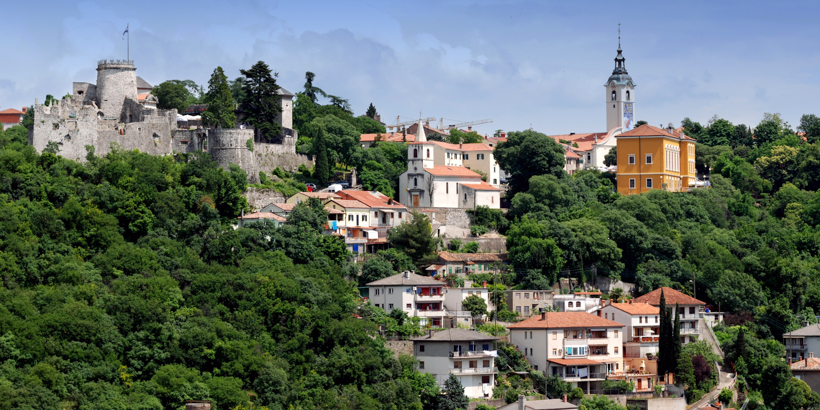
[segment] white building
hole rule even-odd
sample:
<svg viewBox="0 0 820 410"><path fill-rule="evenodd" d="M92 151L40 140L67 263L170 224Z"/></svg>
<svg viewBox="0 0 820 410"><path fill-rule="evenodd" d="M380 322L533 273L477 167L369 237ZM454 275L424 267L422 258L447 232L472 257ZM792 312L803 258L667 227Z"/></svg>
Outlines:
<svg viewBox="0 0 820 410"><path fill-rule="evenodd" d="M446 316L444 306L445 300L444 283L428 277L418 275L412 272L407 271L402 273L368 283L370 301L374 306L383 308L388 313L395 309L401 309L411 317L420 317L422 326L429 324L435 327L441 327Z"/></svg>
<svg viewBox="0 0 820 410"><path fill-rule="evenodd" d="M458 378L464 388L464 394L470 398L492 398L492 392L497 372L494 361L497 354L493 343L499 338L470 330L462 329L448 329L440 331L430 331L427 335L413 339L414 355L418 363L418 371L432 374L440 387L444 387L444 383L452 373Z"/></svg>
<svg viewBox="0 0 820 410"><path fill-rule="evenodd" d="M592 389L598 389L609 373L618 372L623 368L622 345L622 334L624 325L586 312L545 312L508 327L511 342L518 348L535 368L560 377L565 381L588 392Z"/></svg>
<svg viewBox="0 0 820 410"><path fill-rule="evenodd" d="M451 144L435 141L427 141L422 128L420 126L414 143L408 143L408 170L400 176L399 185L400 202L413 207L474 208L478 206L487 206L491 208L500 208L500 171L492 155L492 148L484 144ZM488 182L482 181L482 176L473 170L485 173Z"/></svg>
<svg viewBox="0 0 820 410"><path fill-rule="evenodd" d="M459 324L466 325L471 325L473 321L473 315L463 307L463 301L469 297L474 295L482 298L487 306L487 312L492 311L496 308L490 297L489 289L481 287L466 287L460 288L455 287L445 289L445 307L448 318L445 326L453 328ZM486 317L486 315L481 315L476 318L480 319Z"/></svg>

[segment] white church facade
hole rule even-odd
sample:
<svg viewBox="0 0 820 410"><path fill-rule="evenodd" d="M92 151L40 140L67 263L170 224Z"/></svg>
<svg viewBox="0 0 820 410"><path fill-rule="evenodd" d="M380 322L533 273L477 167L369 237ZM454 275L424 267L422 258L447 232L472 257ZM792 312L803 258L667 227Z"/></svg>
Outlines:
<svg viewBox="0 0 820 410"><path fill-rule="evenodd" d="M408 170L399 176L399 201L406 206L416 208L422 207L437 208L460 208L473 209L478 206L487 206L491 208L500 208L500 171L494 159L492 148L483 143L465 144L452 144L436 141L428 141L421 126L416 136L416 141L408 144ZM474 171L480 171L484 176Z"/></svg>

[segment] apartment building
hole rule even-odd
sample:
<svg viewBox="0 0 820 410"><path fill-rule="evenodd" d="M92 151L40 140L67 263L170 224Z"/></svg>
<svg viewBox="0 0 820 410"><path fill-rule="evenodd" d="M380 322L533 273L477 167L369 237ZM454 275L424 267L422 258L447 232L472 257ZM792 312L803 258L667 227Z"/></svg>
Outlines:
<svg viewBox="0 0 820 410"><path fill-rule="evenodd" d="M554 294L552 290L508 290L505 295L508 309L518 314L522 318L526 318L539 313L543 310L552 310Z"/></svg>
<svg viewBox="0 0 820 410"><path fill-rule="evenodd" d="M786 350L786 357L792 361L804 360L809 357L816 357L820 356L820 324L813 324L784 334L783 337Z"/></svg>
<svg viewBox="0 0 820 410"><path fill-rule="evenodd" d="M673 192L688 191L690 183L694 183L696 175L695 166L695 140L670 126L664 129L645 124L634 129L617 135L617 186L620 193L626 195L638 194L655 189L661 189Z"/></svg>
<svg viewBox="0 0 820 410"><path fill-rule="evenodd" d="M445 297L444 283L428 277L419 275L408 271L368 283L369 299L374 306L383 308L388 313L395 309L401 309L411 317L420 317L422 326L429 324L434 327L442 327L446 315L444 307Z"/></svg>
<svg viewBox="0 0 820 410"><path fill-rule="evenodd" d="M507 261L507 253L456 253L445 251L440 251L436 262L428 268L428 271L432 271L434 275L450 276L454 275L463 277L473 273L492 273L497 272L496 266L506 265Z"/></svg>
<svg viewBox="0 0 820 410"><path fill-rule="evenodd" d="M602 381L606 380L607 374L622 371L622 334L624 325L586 312L545 312L508 327L511 341L524 355L536 370L542 370L551 375L556 375L574 386L583 388L587 393L599 389Z"/></svg>
<svg viewBox="0 0 820 410"><path fill-rule="evenodd" d="M483 299L487 306L487 311L493 311L495 308L490 296L489 289L482 287L452 287L445 289L445 300L444 304L447 316L445 327L456 328L458 324L467 325L472 325L473 321L473 315L463 307L464 300L471 296L477 296ZM482 315L475 318L480 319L486 317L486 315Z"/></svg>
<svg viewBox="0 0 820 410"><path fill-rule="evenodd" d="M703 314L706 304L698 299L668 287L663 287L634 299L632 304L639 304L643 303L651 305L655 307L659 307L661 294L663 293L667 307L674 317L676 304L680 307L681 333L681 339L682 343L695 342L702 331L707 331L703 319Z"/></svg>
<svg viewBox="0 0 820 410"><path fill-rule="evenodd" d="M636 391L652 391L658 377L656 356L659 350L659 340L660 312L659 308L646 303L631 303L607 303L598 311L598 315L625 325L624 331L622 336L624 365L622 371L611 373L609 378L627 380L635 382Z"/></svg>
<svg viewBox="0 0 820 410"><path fill-rule="evenodd" d="M458 378L464 388L465 395L470 398L491 398L497 372L494 359L497 355L494 344L499 338L470 330L456 328L437 331L431 330L427 335L413 339L413 348L418 370L433 375L441 388L452 373Z"/></svg>

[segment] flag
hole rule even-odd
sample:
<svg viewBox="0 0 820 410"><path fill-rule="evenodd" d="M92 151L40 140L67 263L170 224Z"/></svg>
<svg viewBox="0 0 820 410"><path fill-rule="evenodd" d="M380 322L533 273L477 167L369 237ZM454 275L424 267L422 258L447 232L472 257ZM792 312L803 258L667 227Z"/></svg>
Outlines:
<svg viewBox="0 0 820 410"><path fill-rule="evenodd" d="M129 25L131 24L127 24L126 30L123 33L123 39L125 39L125 34L128 33L129 33Z"/></svg>

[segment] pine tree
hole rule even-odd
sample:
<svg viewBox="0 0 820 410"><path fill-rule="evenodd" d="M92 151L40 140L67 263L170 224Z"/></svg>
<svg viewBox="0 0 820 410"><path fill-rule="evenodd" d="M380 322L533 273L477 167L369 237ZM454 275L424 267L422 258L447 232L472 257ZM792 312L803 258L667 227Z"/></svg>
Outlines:
<svg viewBox="0 0 820 410"><path fill-rule="evenodd" d="M249 124L255 127L256 134L268 141L273 141L282 134L282 126L275 120L282 111L281 98L278 92L279 88L275 79L278 73L271 74L271 70L265 62L259 61L248 70L240 70L241 75L245 77L242 88L246 97L239 109Z"/></svg>
<svg viewBox="0 0 820 410"><path fill-rule="evenodd" d="M668 371L672 373L677 373L679 360L682 350L681 340L680 333L680 308L678 303L676 303L675 310L675 317L674 328L673 333L671 339L671 358L670 363L671 365Z"/></svg>
<svg viewBox="0 0 820 410"><path fill-rule="evenodd" d="M315 127L315 134L313 147L314 149L316 160L313 176L320 184L324 184L328 181L330 174L330 167L324 132L321 127Z"/></svg>
<svg viewBox="0 0 820 410"><path fill-rule="evenodd" d="M204 101L208 106L207 110L202 115L202 119L205 124L225 128L234 128L236 120L235 106L226 75L221 67L217 67L214 71L208 83L208 91L205 96Z"/></svg>
<svg viewBox="0 0 820 410"><path fill-rule="evenodd" d="M659 343L658 362L658 374L663 375L667 373L669 366L669 348L667 345L667 328L666 324L667 320L667 315L665 296L662 289L661 293L660 302Z"/></svg>
<svg viewBox="0 0 820 410"><path fill-rule="evenodd" d="M372 119L375 119L376 114L377 116L377 111L373 104L371 102L366 112L366 116Z"/></svg>
<svg viewBox="0 0 820 410"><path fill-rule="evenodd" d="M469 404L469 400L464 393L464 389L459 379L454 374L450 374L449 378L445 381L443 391L445 396L440 398L438 409L441 410L466 410Z"/></svg>

